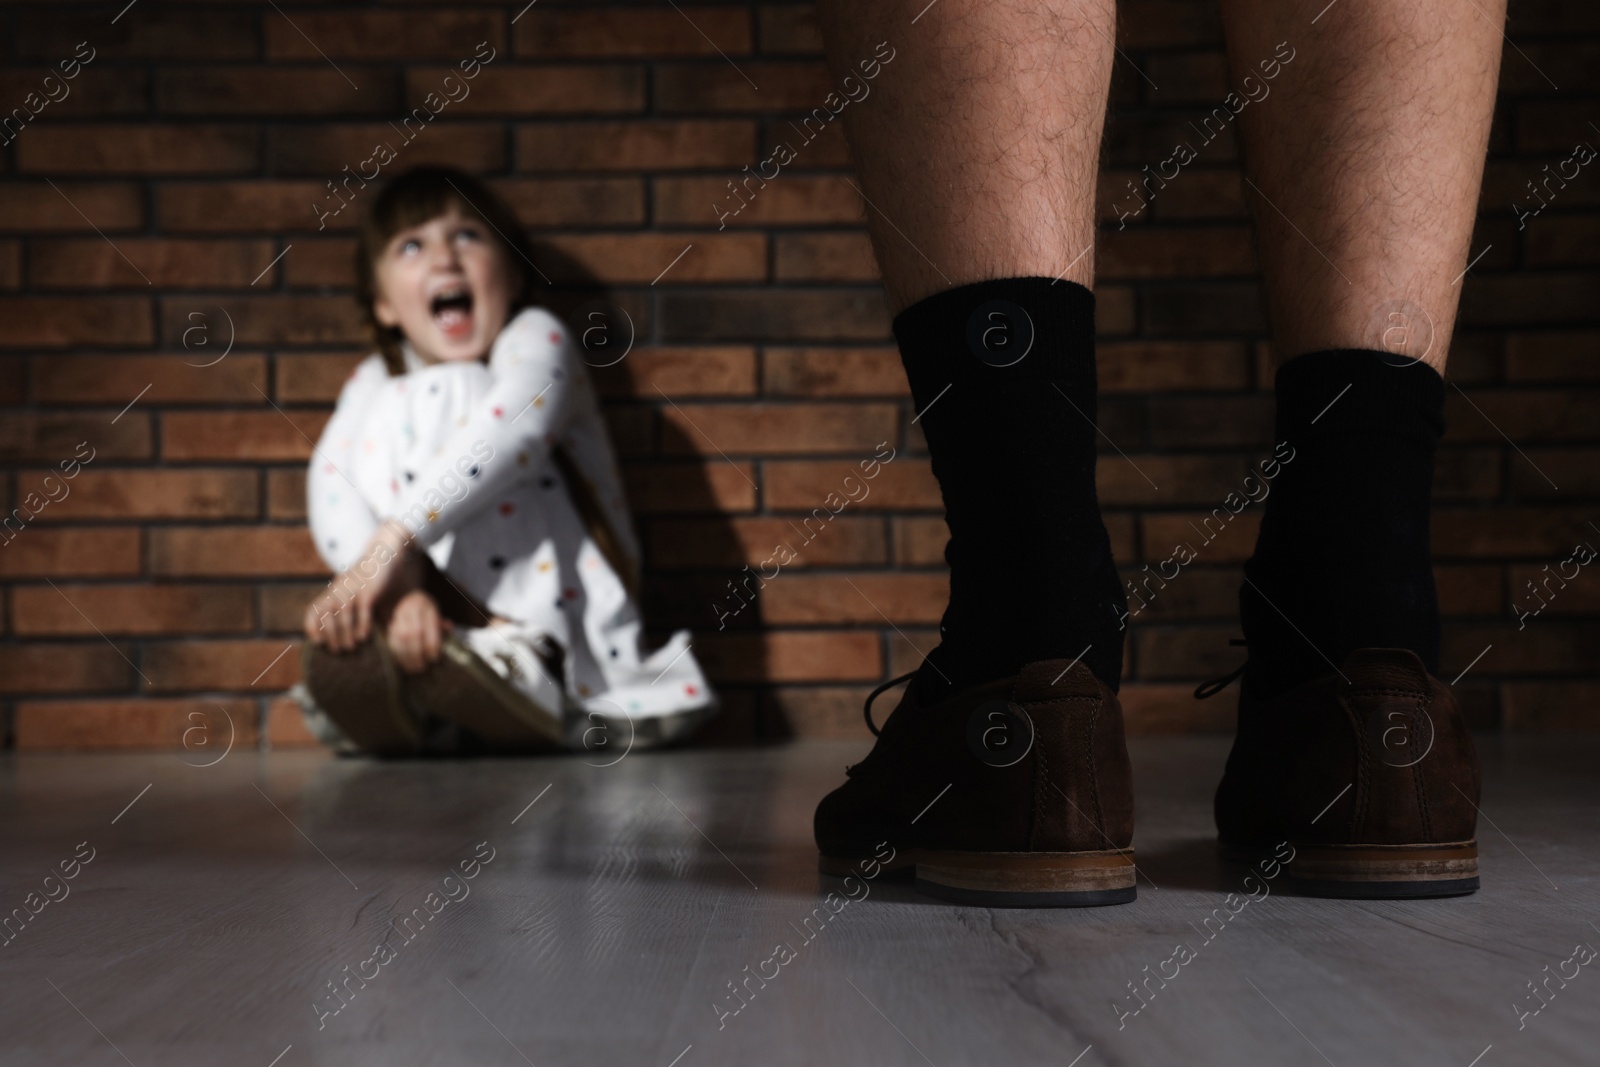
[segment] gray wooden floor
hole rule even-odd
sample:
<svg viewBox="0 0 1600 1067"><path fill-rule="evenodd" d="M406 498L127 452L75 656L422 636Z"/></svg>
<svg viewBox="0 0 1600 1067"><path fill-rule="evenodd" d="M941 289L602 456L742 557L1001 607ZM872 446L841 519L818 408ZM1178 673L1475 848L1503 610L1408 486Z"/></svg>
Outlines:
<svg viewBox="0 0 1600 1067"><path fill-rule="evenodd" d="M1137 742L1139 897L1133 905L1076 911L995 911L944 906L880 878L807 940L805 922L830 888L814 871L810 812L862 746L817 743L764 751L634 754L605 769L578 759L384 764L299 753L233 753L209 768L196 756L15 756L0 763L0 910L40 908L0 954L0 1064L71 1065L582 1064L697 1067L704 1064L1247 1064L1423 1065L1590 1064L1599 1061L1600 964L1568 963L1580 942L1600 947L1599 739L1519 738L1484 741L1483 891L1466 899L1352 904L1273 895L1244 907L1207 941L1201 925L1246 876L1214 859L1208 804L1227 746L1221 738L1161 738ZM1163 969L1180 941L1195 954L1137 1015L1126 984ZM732 999L727 983L777 971L747 1002ZM336 1000L327 984L363 970L372 980ZM473 852L492 858L470 880L446 879ZM94 850L70 881L44 881L52 868ZM1560 971L1544 997L1534 1001L1526 984ZM421 908L407 941L389 922ZM393 954L370 963L381 940Z"/></svg>

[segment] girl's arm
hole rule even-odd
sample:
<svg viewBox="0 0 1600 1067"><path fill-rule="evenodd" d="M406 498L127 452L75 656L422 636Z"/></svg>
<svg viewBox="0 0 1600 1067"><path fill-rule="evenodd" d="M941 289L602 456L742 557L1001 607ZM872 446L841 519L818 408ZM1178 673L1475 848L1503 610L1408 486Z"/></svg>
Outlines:
<svg viewBox="0 0 1600 1067"><path fill-rule="evenodd" d="M373 395L389 378L381 356L373 355L359 363L342 387L334 412L326 426L308 464L307 489L308 521L318 554L336 575L349 570L360 558L380 523L352 482L357 444L356 438Z"/></svg>
<svg viewBox="0 0 1600 1067"><path fill-rule="evenodd" d="M502 330L491 351L489 365L495 379L488 392L471 410L464 425L455 428L440 451L421 468L396 505L387 527L402 526L412 544L426 548L483 508L496 502L505 489L543 464L556 437L565 429L572 413L570 400L576 376L568 331L558 318L542 308L527 308Z"/></svg>

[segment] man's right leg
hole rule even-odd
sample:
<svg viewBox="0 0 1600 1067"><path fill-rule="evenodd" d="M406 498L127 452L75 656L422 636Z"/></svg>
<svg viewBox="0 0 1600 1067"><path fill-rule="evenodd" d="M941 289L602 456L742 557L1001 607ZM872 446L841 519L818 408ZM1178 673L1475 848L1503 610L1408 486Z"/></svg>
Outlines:
<svg viewBox="0 0 1600 1067"><path fill-rule="evenodd" d="M923 689L949 692L1014 673L1028 660L1080 655L1102 681L1115 689L1121 665L1121 594L1094 491L1095 403L1092 284L1096 177L1115 33L1113 0L988 0L979 3L894 0L867 5L827 0L818 5L835 84L862 77L861 61L888 54L865 96L842 113L866 199L872 238L921 427L941 486L950 530L951 599L938 647L921 671Z"/></svg>
<svg viewBox="0 0 1600 1067"><path fill-rule="evenodd" d="M890 0L869 5L824 0L819 6L834 79L862 78L861 61L892 56L844 113L903 360L950 526L951 596L938 647L929 654L871 753L818 808L815 826L825 872L872 877L880 864L913 865L924 890L957 901L988 905L1094 905L1133 899L1131 783L1115 691L1121 666L1123 600L1095 494L1095 380L1092 278L1096 172L1114 37L1112 0Z"/></svg>

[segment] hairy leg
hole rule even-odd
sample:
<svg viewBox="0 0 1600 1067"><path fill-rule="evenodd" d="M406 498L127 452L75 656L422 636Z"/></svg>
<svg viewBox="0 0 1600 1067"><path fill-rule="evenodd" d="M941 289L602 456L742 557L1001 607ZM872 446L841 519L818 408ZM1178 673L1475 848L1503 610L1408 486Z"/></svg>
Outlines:
<svg viewBox="0 0 1600 1067"><path fill-rule="evenodd" d="M859 66L885 41L894 55L870 82L870 95L845 107L842 115L869 208L871 233L892 314L935 292L986 279L1044 275L1092 286L1096 176L1112 58L1115 16L1112 0L939 0L883 0L870 4L821 0L819 11L834 81L863 74Z"/></svg>
<svg viewBox="0 0 1600 1067"><path fill-rule="evenodd" d="M1317 350L1367 348L1423 359L1443 372L1468 257L1494 102L1501 49L1505 0L1335 0L1221 0L1236 90L1285 41L1295 56L1270 84L1270 97L1245 105L1239 119L1264 269L1273 338L1280 360Z"/></svg>

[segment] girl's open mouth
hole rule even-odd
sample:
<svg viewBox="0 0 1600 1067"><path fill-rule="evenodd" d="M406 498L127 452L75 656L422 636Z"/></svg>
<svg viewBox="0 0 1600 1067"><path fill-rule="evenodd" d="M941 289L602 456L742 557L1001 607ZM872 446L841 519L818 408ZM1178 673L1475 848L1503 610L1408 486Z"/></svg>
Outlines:
<svg viewBox="0 0 1600 1067"><path fill-rule="evenodd" d="M470 289L462 287L443 290L431 299L430 308L435 323L444 334L452 339L463 339L470 335L473 327L472 316L473 299Z"/></svg>

